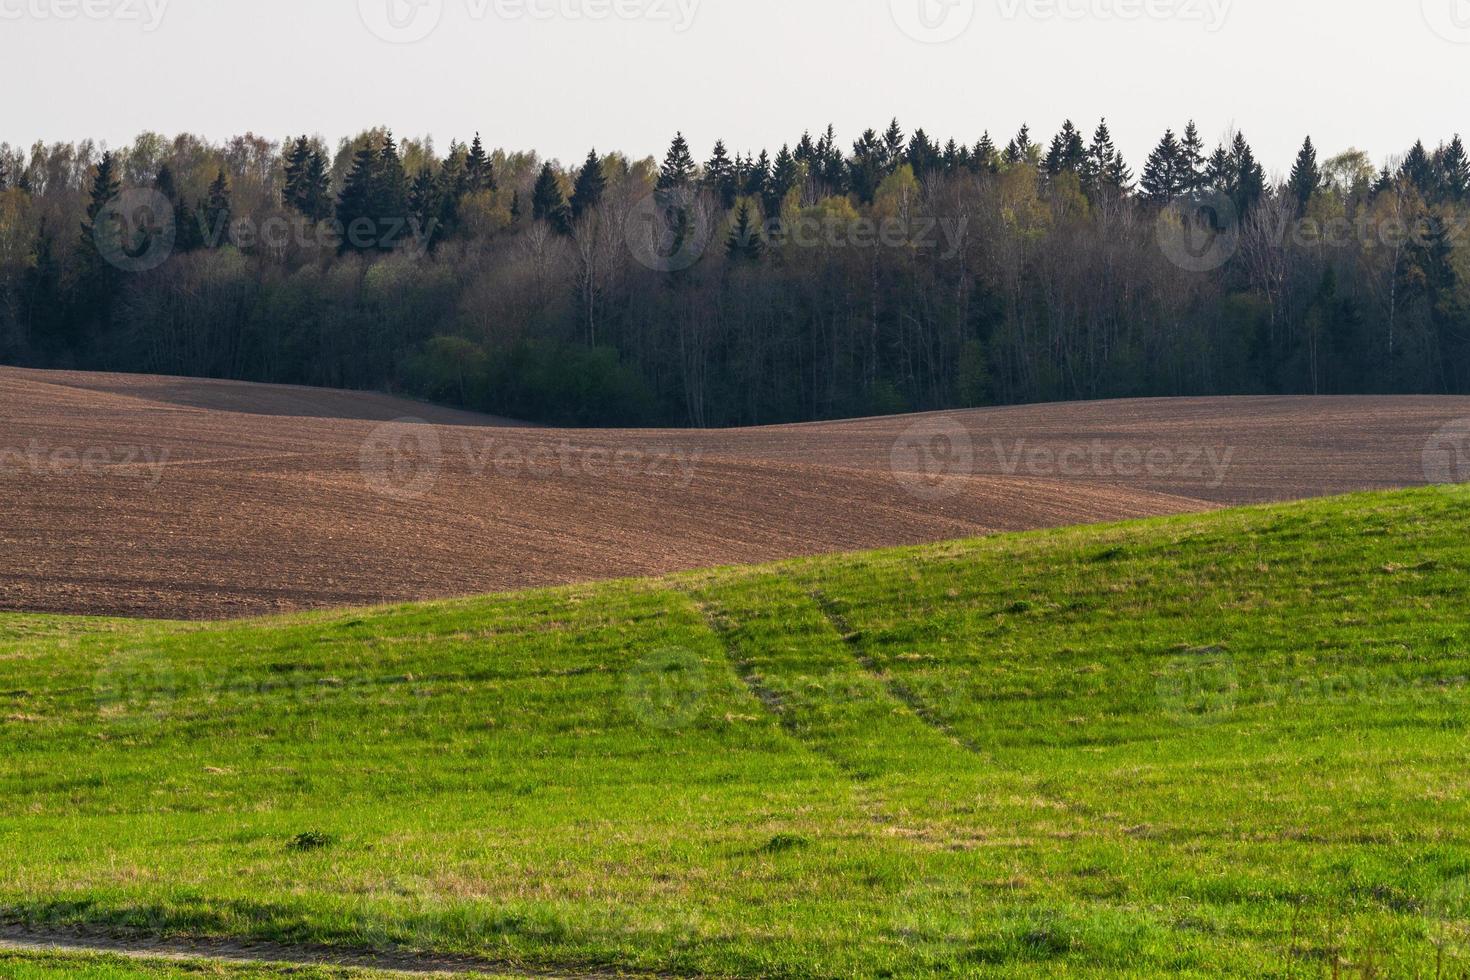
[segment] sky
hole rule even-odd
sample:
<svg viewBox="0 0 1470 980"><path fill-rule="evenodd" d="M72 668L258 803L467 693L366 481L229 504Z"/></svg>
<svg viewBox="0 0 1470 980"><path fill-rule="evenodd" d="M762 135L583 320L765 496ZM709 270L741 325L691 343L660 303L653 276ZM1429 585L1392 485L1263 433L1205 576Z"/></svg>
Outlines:
<svg viewBox="0 0 1470 980"><path fill-rule="evenodd" d="M144 130L196 133L217 140L248 131L275 139L304 132L336 140L377 124L403 136L432 135L440 146L480 131L488 144L578 163L590 149L661 156L675 130L683 130L701 160L720 136L734 152L778 147L833 122L845 148L865 129L898 117L904 128L973 143L987 128L1001 145L1025 121L1043 142L1069 117L1089 134L1103 115L1136 170L1167 126L1179 130L1193 117L1211 145L1235 126L1244 131L1271 173L1284 174L1308 132L1324 156L1355 146L1380 161L1422 138L1432 144L1470 128L1470 0L0 0L0 74L9 84L0 138L13 144L91 138L119 147Z"/></svg>

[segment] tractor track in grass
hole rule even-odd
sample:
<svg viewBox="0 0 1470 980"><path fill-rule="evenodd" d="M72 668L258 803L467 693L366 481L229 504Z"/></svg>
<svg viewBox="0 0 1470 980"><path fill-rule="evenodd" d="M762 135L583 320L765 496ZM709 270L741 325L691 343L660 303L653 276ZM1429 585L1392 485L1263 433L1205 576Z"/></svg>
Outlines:
<svg viewBox="0 0 1470 980"><path fill-rule="evenodd" d="M24 953L65 953L118 956L140 961L199 962L230 966L270 968L312 967L368 970L404 976L483 976L505 978L540 978L544 980L615 980L619 978L643 978L647 980L670 980L679 975L647 971L567 970L528 967L479 958L426 954L369 952L274 943L205 939L129 939L81 929L72 931L40 931L11 926L0 928L0 950Z"/></svg>

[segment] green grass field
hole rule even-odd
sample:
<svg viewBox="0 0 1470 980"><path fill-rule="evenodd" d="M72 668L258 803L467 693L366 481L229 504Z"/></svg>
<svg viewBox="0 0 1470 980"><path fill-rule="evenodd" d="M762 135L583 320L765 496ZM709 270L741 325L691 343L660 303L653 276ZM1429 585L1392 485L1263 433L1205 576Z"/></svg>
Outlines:
<svg viewBox="0 0 1470 980"><path fill-rule="evenodd" d="M1466 976L1470 966L1470 495L1429 489L722 571L398 608L205 626L0 615L0 920L41 930L81 927L122 935L197 936L470 955L501 964L729 976Z"/></svg>

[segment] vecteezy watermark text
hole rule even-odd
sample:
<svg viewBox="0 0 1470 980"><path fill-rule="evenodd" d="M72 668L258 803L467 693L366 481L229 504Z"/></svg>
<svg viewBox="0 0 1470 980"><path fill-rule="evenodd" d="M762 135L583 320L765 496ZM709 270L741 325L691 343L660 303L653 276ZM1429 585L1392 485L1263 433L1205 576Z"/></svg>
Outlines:
<svg viewBox="0 0 1470 980"><path fill-rule="evenodd" d="M687 490L696 477L703 450L674 446L583 446L563 437L554 441L458 436L456 444L447 445L438 428L420 420L404 419L378 426L363 443L360 454L361 470L371 489L397 499L418 499L435 489L447 464L474 480L492 477L509 480L532 479L643 480Z"/></svg>
<svg viewBox="0 0 1470 980"><path fill-rule="evenodd" d="M128 445L52 446L33 438L25 447L0 447L0 477L30 476L73 477L82 476L93 477L113 475L130 470L139 470L146 477L149 489L156 488L162 481L169 458L168 448Z"/></svg>
<svg viewBox="0 0 1470 980"><path fill-rule="evenodd" d="M1025 17L1034 20L1107 21L1111 20L1129 22L1142 20L1173 21L1202 24L1208 33L1218 32L1227 20L1234 0L997 0L1002 17L1010 22Z"/></svg>
<svg viewBox="0 0 1470 980"><path fill-rule="evenodd" d="M171 0L0 0L0 20L13 22L25 20L69 22L83 20L140 23L143 32L154 32L160 25Z"/></svg>
<svg viewBox="0 0 1470 980"><path fill-rule="evenodd" d="M1182 447L1160 446L1109 446L1101 440L1063 447L1032 445L1025 438L1008 442L994 437L992 447L1002 473L1009 476L1020 474L1044 478L1122 477L1175 478L1200 482L1209 489L1217 489L1224 484L1236 452L1235 447L1196 446Z"/></svg>
<svg viewBox="0 0 1470 980"><path fill-rule="evenodd" d="M691 29L703 0L460 0L470 21L477 23L492 18L504 22L523 21L641 21L670 24L675 33L684 33ZM444 18L446 0L358 0L361 20L373 35L388 43L409 44L424 40L436 31Z"/></svg>

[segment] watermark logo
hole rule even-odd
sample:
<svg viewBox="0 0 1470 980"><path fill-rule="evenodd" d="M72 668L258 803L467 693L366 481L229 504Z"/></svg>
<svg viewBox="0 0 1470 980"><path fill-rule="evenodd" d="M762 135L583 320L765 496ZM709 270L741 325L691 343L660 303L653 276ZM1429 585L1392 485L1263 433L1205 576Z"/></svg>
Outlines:
<svg viewBox="0 0 1470 980"><path fill-rule="evenodd" d="M1457 489L1470 482L1470 418L1463 418L1451 422L1439 429L1427 442L1423 454L1423 471L1428 484Z"/></svg>
<svg viewBox="0 0 1470 980"><path fill-rule="evenodd" d="M1220 721L1234 712L1240 687L1240 679L1234 659L1220 646L1195 651L1173 659L1156 675L1156 694L1165 714L1176 723L1189 726L1210 724Z"/></svg>
<svg viewBox="0 0 1470 980"><path fill-rule="evenodd" d="M708 249L714 231L714 219L709 206L694 189L656 190L635 204L626 219L625 240L635 260L648 269L664 272L676 272L686 270L698 263Z"/></svg>
<svg viewBox="0 0 1470 980"><path fill-rule="evenodd" d="M358 0L359 12L362 21L369 31L381 40L393 44L410 44L424 40L437 29L443 17L443 0Z"/></svg>
<svg viewBox="0 0 1470 980"><path fill-rule="evenodd" d="M436 427L420 419L404 418L379 426L372 431L362 445L360 452L361 471L369 487L378 493L396 500L418 500L432 491L437 485L443 466L443 450L440 435Z"/></svg>
<svg viewBox="0 0 1470 980"><path fill-rule="evenodd" d="M94 679L94 697L99 716L109 730L136 731L156 726L167 720L172 713L179 694L178 679L170 664L151 652L122 650L112 653L98 671Z"/></svg>
<svg viewBox="0 0 1470 980"><path fill-rule="evenodd" d="M938 417L917 422L904 431L893 444L890 456L891 472L907 492L920 499L930 501L949 499L961 493L975 470L975 448L968 429L957 420L949 417Z"/></svg>
<svg viewBox="0 0 1470 980"><path fill-rule="evenodd" d="M1188 272L1211 272L1224 266L1239 250L1241 233L1239 215L1230 197L1222 193L1210 191L1172 202L1160 212L1156 225L1157 241L1162 252L1171 263Z"/></svg>
<svg viewBox="0 0 1470 980"><path fill-rule="evenodd" d="M641 726L657 731L671 732L686 729L698 720L708 696L709 684L705 666L701 658L692 651L681 648L664 648L642 658L629 670L624 682L624 701Z"/></svg>
<svg viewBox="0 0 1470 980"><path fill-rule="evenodd" d="M1425 21L1434 32L1443 39L1455 44L1470 45L1470 0L1420 0Z"/></svg>
<svg viewBox="0 0 1470 980"><path fill-rule="evenodd" d="M932 44L943 44L957 39L969 29L975 18L977 10L976 0L890 0L891 11L895 23L904 34L921 43Z"/></svg>
<svg viewBox="0 0 1470 980"><path fill-rule="evenodd" d="M1213 490L1225 484L1237 449L1233 447L1196 446L1134 445L1109 446L1101 440L1064 446L1031 445L1025 438L1008 443L1000 438L992 438L992 449L1001 472L1008 476L1020 474L1046 479L1065 478L1131 479L1141 477L1192 481Z"/></svg>
<svg viewBox="0 0 1470 980"><path fill-rule="evenodd" d="M136 188L123 191L104 204L93 221L92 237L98 252L106 262L124 272L141 273L158 268L172 255L177 237L177 227L173 206L166 196L154 189Z"/></svg>

